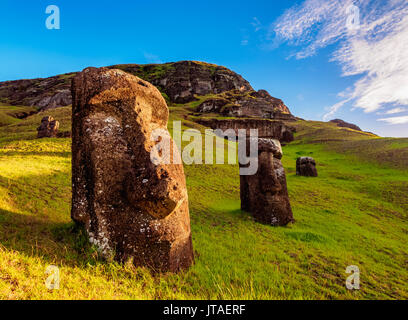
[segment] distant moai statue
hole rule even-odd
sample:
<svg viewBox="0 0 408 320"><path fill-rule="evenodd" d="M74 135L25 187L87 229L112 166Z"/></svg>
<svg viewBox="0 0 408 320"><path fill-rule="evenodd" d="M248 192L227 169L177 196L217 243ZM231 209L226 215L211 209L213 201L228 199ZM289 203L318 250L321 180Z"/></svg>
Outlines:
<svg viewBox="0 0 408 320"><path fill-rule="evenodd" d="M258 170L256 174L252 175L240 175L241 209L250 212L258 222L275 226L282 226L294 221L292 210L290 205L287 187L285 171L280 160L283 154L280 142L276 139L262 138L258 138Z"/></svg>
<svg viewBox="0 0 408 320"><path fill-rule="evenodd" d="M41 125L37 128L38 133L37 134L37 138L52 137L57 137L59 126L59 122L52 117L50 116L45 116L47 117L43 117L41 121Z"/></svg>
<svg viewBox="0 0 408 320"><path fill-rule="evenodd" d="M193 262L193 254L187 193L183 164L156 164L151 161L151 152L158 143L150 138L155 130L161 130L169 135L167 128L169 112L165 100L157 89L148 82L119 70L103 68L88 68L75 76L72 84L73 106L72 135L72 178L73 190L71 215L74 221L84 226L88 233L89 239L105 257L123 261L132 260L136 266L145 266L160 272L175 272L189 267Z"/></svg>
<svg viewBox="0 0 408 320"><path fill-rule="evenodd" d="M299 157L296 162L296 174L300 176L313 177L317 177L318 175L316 167L316 161L311 157Z"/></svg>

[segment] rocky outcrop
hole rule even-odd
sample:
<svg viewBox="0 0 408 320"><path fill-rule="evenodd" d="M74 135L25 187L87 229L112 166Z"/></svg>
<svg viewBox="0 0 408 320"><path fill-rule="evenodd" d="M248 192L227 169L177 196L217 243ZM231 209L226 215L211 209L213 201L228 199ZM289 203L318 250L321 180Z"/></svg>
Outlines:
<svg viewBox="0 0 408 320"><path fill-rule="evenodd" d="M349 123L344 121L340 119L334 119L329 122L337 124L338 127L343 127L348 128L359 131L362 131L361 128L354 124Z"/></svg>
<svg viewBox="0 0 408 320"><path fill-rule="evenodd" d="M250 129L258 129L258 136L261 138L270 138L279 140L282 143L286 143L294 141L294 136L295 128L289 126L280 121L273 120L253 119L228 119L224 120L212 119L198 119L197 122L205 126L209 127L213 129L220 129L224 131L231 129L235 131L238 136L238 129L243 129L247 130L247 137L250 133Z"/></svg>
<svg viewBox="0 0 408 320"><path fill-rule="evenodd" d="M222 66L196 61L182 61L173 63L139 65L135 64L115 65L107 68L114 69L119 69L143 79L155 85L170 103L188 103L194 101L199 97L209 96L198 108L199 113L213 112L229 116L240 117L254 117L272 119L290 120L294 119L289 110L282 100L272 97L265 90L255 91L248 82L240 75ZM48 78L0 82L0 101L14 105L34 106L43 110L70 105L72 101L70 90L70 82L76 73L70 73Z"/></svg>
<svg viewBox="0 0 408 320"><path fill-rule="evenodd" d="M196 112L203 113L218 113L224 116L235 117L246 117L285 120L294 120L295 118L291 114L287 106L279 99L273 97L265 90L241 92L237 90L233 90L222 94L215 98L210 98L201 103L197 108Z"/></svg>
<svg viewBox="0 0 408 320"><path fill-rule="evenodd" d="M47 137L49 138L53 137L57 137L58 133L59 126L59 122L55 120L54 119L54 118L50 116L45 116L47 117L43 117L41 121L41 125L37 128L38 133L37 134L37 138L43 138Z"/></svg>
<svg viewBox="0 0 408 320"><path fill-rule="evenodd" d="M243 77L232 71L224 67L203 62L193 61L182 61L174 63L168 63L160 65L120 65L112 66L112 68L117 68L140 77L150 82L156 86L169 97L170 101L176 103L186 103L196 100L196 96L202 96L210 94L217 94L235 89L244 92L253 90L250 84Z"/></svg>
<svg viewBox="0 0 408 320"><path fill-rule="evenodd" d="M47 96L40 99L39 101L35 102L36 106L40 107L40 110L44 110L53 109L58 107L65 106L72 104L72 97L69 89L63 89L63 90L59 90L51 96Z"/></svg>
<svg viewBox="0 0 408 320"><path fill-rule="evenodd" d="M164 99L156 88L146 81L119 70L87 68L76 76L72 86L73 101L72 140L72 181L73 185L72 208L72 217L75 222L85 226L90 240L105 257L113 257L119 261L132 260L136 266L145 266L157 271L168 271L175 272L189 267L193 262L193 254L187 193L184 173L182 164L156 164L151 161L151 153L157 142L151 141L151 135L155 129L167 133L168 109Z"/></svg>
<svg viewBox="0 0 408 320"><path fill-rule="evenodd" d="M296 174L300 176L313 177L317 177L318 175L316 167L316 161L311 157L299 157L296 162Z"/></svg>
<svg viewBox="0 0 408 320"><path fill-rule="evenodd" d="M0 82L0 101L13 105L34 106L41 110L45 110L69 105L72 103L72 99L70 89L72 77L73 79L74 73L51 77L35 79Z"/></svg>
<svg viewBox="0 0 408 320"><path fill-rule="evenodd" d="M256 221L275 226L284 226L291 222L294 222L292 210L290 205L287 187L285 171L281 163L282 153L281 145L278 140L262 138L258 140L258 170L256 174L252 175L240 175L241 209L251 213Z"/></svg>

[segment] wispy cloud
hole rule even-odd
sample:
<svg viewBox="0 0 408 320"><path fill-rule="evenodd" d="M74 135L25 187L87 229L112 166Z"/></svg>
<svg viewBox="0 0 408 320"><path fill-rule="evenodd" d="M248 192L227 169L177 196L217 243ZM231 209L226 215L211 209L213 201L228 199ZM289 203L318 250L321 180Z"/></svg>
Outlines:
<svg viewBox="0 0 408 320"><path fill-rule="evenodd" d="M398 107L396 108L394 108L389 110L385 112L379 112L376 114L380 115L382 114L385 115L390 115L406 112L408 112L408 108Z"/></svg>
<svg viewBox="0 0 408 320"><path fill-rule="evenodd" d="M257 32L262 29L262 24L257 17L254 17L251 23L251 24L254 28L254 31Z"/></svg>
<svg viewBox="0 0 408 320"><path fill-rule="evenodd" d="M334 115L335 115L338 110L351 100L350 98L341 101L332 106L328 107L329 111L325 114L324 113L323 120L326 121L332 119Z"/></svg>
<svg viewBox="0 0 408 320"><path fill-rule="evenodd" d="M145 52L144 55L145 58L148 63L160 64L163 63L163 62L158 55L153 54Z"/></svg>
<svg viewBox="0 0 408 320"><path fill-rule="evenodd" d="M403 116L399 117L392 117L388 118L378 119L378 121L383 121L393 125L404 124L408 123L408 116Z"/></svg>
<svg viewBox="0 0 408 320"><path fill-rule="evenodd" d="M271 27L269 31L270 36L281 41L285 41L300 48L294 56L298 59L303 59L316 54L318 50L334 43L338 43L339 47L334 53L331 61L337 61L342 67L342 76L360 75L361 77L346 91L339 94L345 99L330 107L325 119L333 115L344 105L349 102L355 107L360 108L367 112L373 112L385 106L408 105L408 0L362 0L355 6L353 0L306 0L301 4L288 9ZM358 28L350 28L350 24L356 26L356 22L360 22ZM359 9L357 17L355 8Z"/></svg>

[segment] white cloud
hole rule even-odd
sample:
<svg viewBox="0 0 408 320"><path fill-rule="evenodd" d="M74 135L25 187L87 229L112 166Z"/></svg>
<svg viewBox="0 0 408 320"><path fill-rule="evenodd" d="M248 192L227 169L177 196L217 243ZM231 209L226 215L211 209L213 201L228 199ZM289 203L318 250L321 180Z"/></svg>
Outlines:
<svg viewBox="0 0 408 320"><path fill-rule="evenodd" d="M247 46L249 42L249 41L245 39L241 41L241 45L243 46Z"/></svg>
<svg viewBox="0 0 408 320"><path fill-rule="evenodd" d="M408 123L408 116L403 116L399 117L392 117L388 118L378 119L378 121L383 121L393 125L404 124Z"/></svg>
<svg viewBox="0 0 408 320"><path fill-rule="evenodd" d="M360 108L367 112L372 112L389 105L399 106L408 105L408 0L361 0L358 5L359 13L356 18L352 0L306 0L301 5L295 6L286 11L271 27L270 34L274 33L276 38L301 48L294 56L298 59L303 59L315 54L318 50L334 43L339 43L339 47L333 55L332 61L339 62L343 70L343 76L359 75L362 77L348 90L338 94L346 99L329 108L325 118L329 118L340 108L348 102L352 103L354 107ZM348 22L355 22L360 20L360 28L350 28Z"/></svg>
<svg viewBox="0 0 408 320"><path fill-rule="evenodd" d="M382 114L389 115L401 113L408 111L408 109L407 108L397 107L398 108L394 108L387 111L383 113L382 112L376 114Z"/></svg>

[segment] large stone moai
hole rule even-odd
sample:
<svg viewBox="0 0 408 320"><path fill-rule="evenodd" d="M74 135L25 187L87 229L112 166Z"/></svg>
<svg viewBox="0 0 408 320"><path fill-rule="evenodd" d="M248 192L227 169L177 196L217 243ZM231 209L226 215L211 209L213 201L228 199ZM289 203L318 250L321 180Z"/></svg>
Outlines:
<svg viewBox="0 0 408 320"><path fill-rule="evenodd" d="M37 129L38 133L37 134L37 138L52 137L57 137L59 126L59 122L52 117L50 116L46 116L41 119L41 124Z"/></svg>
<svg viewBox="0 0 408 320"><path fill-rule="evenodd" d="M151 161L150 153L157 143L151 140L151 134L156 128L167 132L167 124L169 112L165 101L160 93L152 84L119 70L103 68L87 68L75 77L72 84L73 106L72 133L72 176L73 190L71 215L74 221L85 226L91 242L96 245L102 254L107 257L112 257L119 261L127 261L131 259L136 266L147 266L155 271L174 272L187 268L193 263L193 254L187 193L184 172L182 164L155 164Z"/></svg>
<svg viewBox="0 0 408 320"><path fill-rule="evenodd" d="M283 226L294 221L292 210L290 205L287 187L285 171L280 160L282 157L282 150L280 142L274 139L259 138L258 141L258 170L256 174L252 175L240 175L241 209L251 213L257 222L276 226Z"/></svg>

